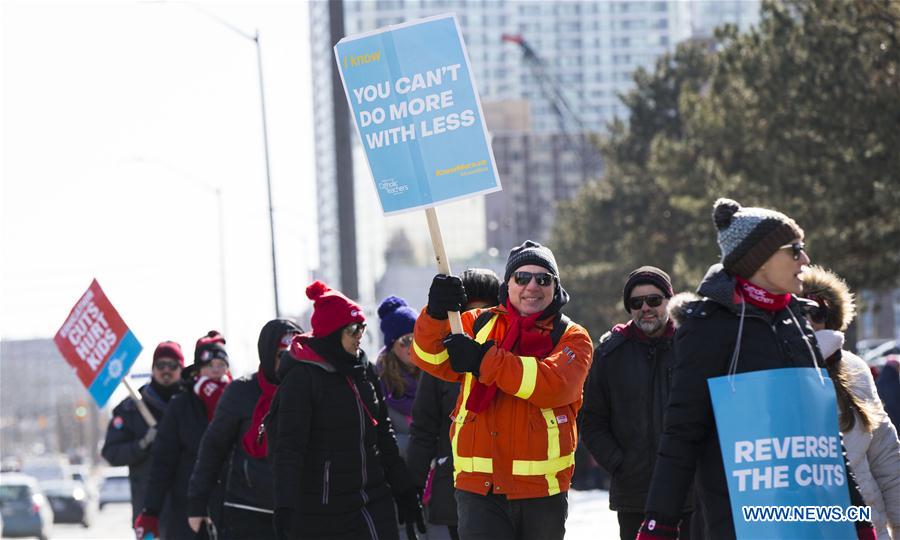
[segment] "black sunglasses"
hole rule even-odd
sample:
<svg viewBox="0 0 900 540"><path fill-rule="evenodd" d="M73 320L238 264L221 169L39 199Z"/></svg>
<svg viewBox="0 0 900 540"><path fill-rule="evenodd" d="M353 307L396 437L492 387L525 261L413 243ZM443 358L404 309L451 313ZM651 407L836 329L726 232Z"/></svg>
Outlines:
<svg viewBox="0 0 900 540"><path fill-rule="evenodd" d="M344 332L352 336L357 336L362 335L365 331L367 326L365 322L357 322L344 327Z"/></svg>
<svg viewBox="0 0 900 540"><path fill-rule="evenodd" d="M535 273L524 271L518 271L513 274L515 283L520 286L527 286L531 281L533 277L538 285L542 287L550 286L553 282L553 275L549 273Z"/></svg>
<svg viewBox="0 0 900 540"><path fill-rule="evenodd" d="M628 305L631 310L637 310L641 309L644 303L653 308L658 307L662 304L664 297L658 294L650 294L650 295L630 297L628 301Z"/></svg>
<svg viewBox="0 0 900 540"><path fill-rule="evenodd" d="M413 341L413 335L409 334L411 335L405 335L397 339L397 341L402 347L406 347L410 346Z"/></svg>
<svg viewBox="0 0 900 540"><path fill-rule="evenodd" d="M159 360L153 364L154 369L165 370L175 370L181 367L181 366L178 362L174 361Z"/></svg>
<svg viewBox="0 0 900 540"><path fill-rule="evenodd" d="M795 261L800 260L801 253L805 252L805 242L796 242L794 243L786 244L778 248L780 249L792 249L792 256Z"/></svg>

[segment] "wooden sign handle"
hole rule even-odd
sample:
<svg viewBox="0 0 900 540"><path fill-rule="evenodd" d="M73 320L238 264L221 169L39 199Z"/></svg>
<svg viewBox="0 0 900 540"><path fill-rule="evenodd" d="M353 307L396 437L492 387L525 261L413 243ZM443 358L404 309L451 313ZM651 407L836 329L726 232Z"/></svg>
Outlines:
<svg viewBox="0 0 900 540"><path fill-rule="evenodd" d="M428 226L437 263L438 272L447 275L451 275L451 269L446 254L437 214L436 209L432 207L425 210ZM456 334L460 334L464 333L459 312L448 312L448 317L450 324L452 333Z"/></svg>
<svg viewBox="0 0 900 540"><path fill-rule="evenodd" d="M121 380L129 392L145 422L151 427L155 427L157 423L149 409L143 401L140 396L131 385L126 375L126 377Z"/></svg>

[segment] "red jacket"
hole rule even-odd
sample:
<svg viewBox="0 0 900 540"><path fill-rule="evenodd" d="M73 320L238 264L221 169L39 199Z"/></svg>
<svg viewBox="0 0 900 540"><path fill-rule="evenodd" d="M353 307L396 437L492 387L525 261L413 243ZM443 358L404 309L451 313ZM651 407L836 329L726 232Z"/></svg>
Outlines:
<svg viewBox="0 0 900 540"><path fill-rule="evenodd" d="M472 373L460 374L452 370L442 341L450 332L449 321L432 319L424 309L415 326L412 359L419 367L437 377L449 381L462 383L459 399L452 415L450 436L453 450L455 486L459 489L484 495L490 490L513 499L544 497L568 490L574 465L574 454L577 438L576 417L582 402L582 391L592 358L592 342L585 328L571 322L550 354L544 358L519 356L493 345L483 356L478 381L484 384L496 384L499 390L490 405L479 414L466 410L465 405L474 381ZM508 327L508 314L504 306L489 309L496 315L474 337L480 344L490 340L501 343ZM463 328L471 336L474 320L485 310L472 310L462 314ZM537 323L541 332L551 333L552 318Z"/></svg>

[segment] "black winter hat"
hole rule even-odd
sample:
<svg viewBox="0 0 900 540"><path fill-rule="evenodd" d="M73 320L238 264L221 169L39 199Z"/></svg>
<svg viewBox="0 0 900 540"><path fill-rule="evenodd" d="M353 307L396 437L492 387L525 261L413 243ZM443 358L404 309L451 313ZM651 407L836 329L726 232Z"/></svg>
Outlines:
<svg viewBox="0 0 900 540"><path fill-rule="evenodd" d="M623 301L626 311L630 313L628 302L632 291L638 284L650 284L661 290L666 298L671 298L674 293L669 275L664 271L656 267L647 265L637 268L628 275L623 291Z"/></svg>
<svg viewBox="0 0 900 540"><path fill-rule="evenodd" d="M223 360L228 364L229 361L228 354L224 346L226 341L223 335L219 332L215 330L210 330L207 334L198 339L195 345L193 364L182 371L182 379L190 380L198 373L200 368L210 363L212 360L217 358Z"/></svg>
<svg viewBox="0 0 900 540"><path fill-rule="evenodd" d="M559 280L559 271L552 251L548 248L538 243L531 240L527 240L520 245L511 249L506 266L503 282L507 283L514 272L519 268L526 265L532 264L544 267L555 277Z"/></svg>
<svg viewBox="0 0 900 540"><path fill-rule="evenodd" d="M275 370L275 355L279 348L286 345L289 347L290 343L282 343L286 335L294 333L303 333L303 329L298 325L292 321L287 319L274 319L266 323L261 329L258 340L258 353L261 367L263 374L268 381L274 384L278 382Z"/></svg>
<svg viewBox="0 0 900 540"><path fill-rule="evenodd" d="M499 304L499 278L493 270L481 268L470 268L463 272L461 278L469 304L476 301L486 302L488 308Z"/></svg>

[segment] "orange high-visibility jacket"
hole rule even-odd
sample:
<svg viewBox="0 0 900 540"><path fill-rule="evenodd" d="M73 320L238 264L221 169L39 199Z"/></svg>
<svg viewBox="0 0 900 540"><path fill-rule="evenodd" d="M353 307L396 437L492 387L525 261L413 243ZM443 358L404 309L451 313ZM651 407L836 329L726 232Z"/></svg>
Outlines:
<svg viewBox="0 0 900 540"><path fill-rule="evenodd" d="M592 342L586 330L572 321L549 355L544 358L520 356L493 346L483 356L478 381L485 384L497 384L498 391L490 405L480 414L465 409L474 380L472 373L461 374L452 370L447 352L442 341L450 332L449 321L432 319L424 309L415 325L412 359L420 368L441 379L461 383L458 401L451 418L450 438L453 452L455 485L457 489L485 495L490 491L514 499L544 497L568 490L574 465L574 455L577 438L576 417L582 403L582 390L592 359ZM490 308L494 315L474 337L480 344L490 340L501 343L509 325L506 307ZM479 309L462 313L462 322L465 330L471 337L474 321L484 310ZM549 334L553 328L551 318L536 325L540 330Z"/></svg>

